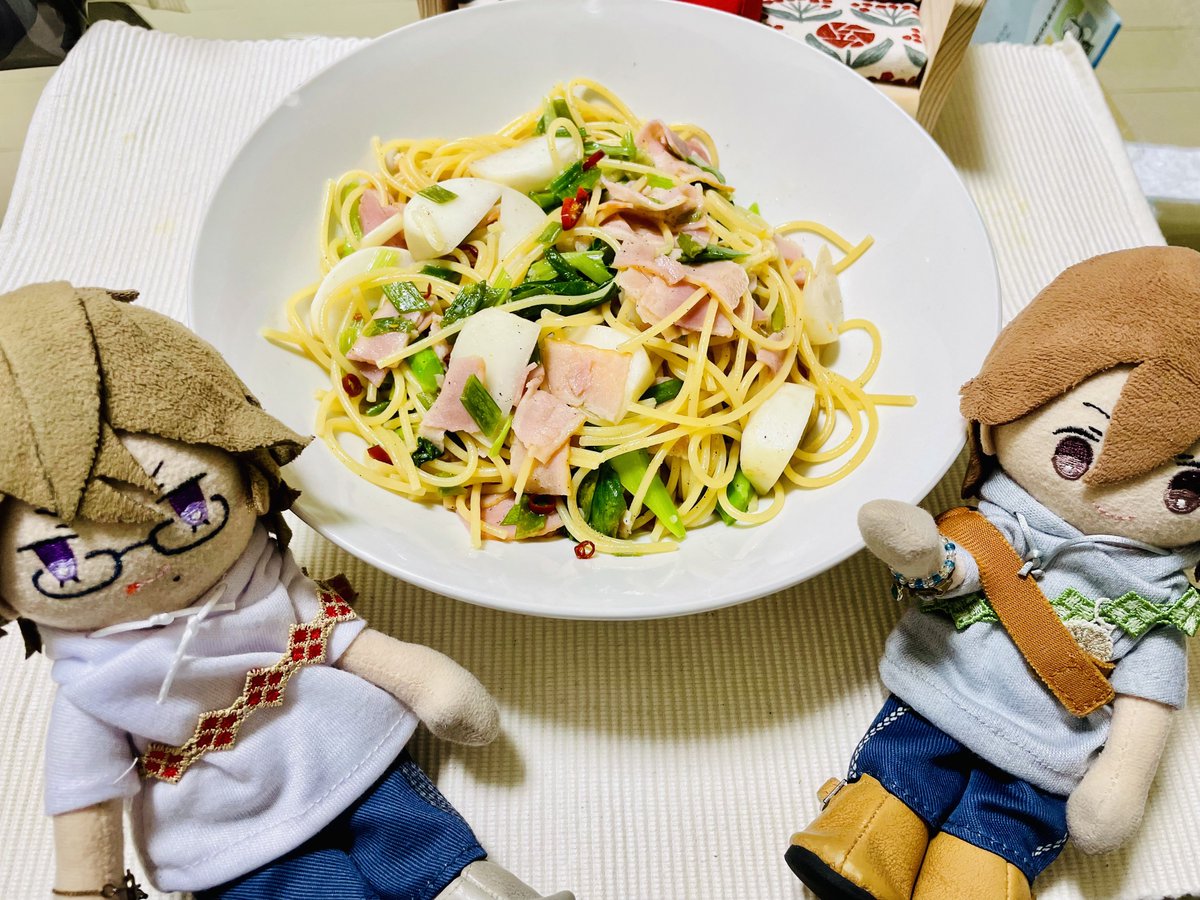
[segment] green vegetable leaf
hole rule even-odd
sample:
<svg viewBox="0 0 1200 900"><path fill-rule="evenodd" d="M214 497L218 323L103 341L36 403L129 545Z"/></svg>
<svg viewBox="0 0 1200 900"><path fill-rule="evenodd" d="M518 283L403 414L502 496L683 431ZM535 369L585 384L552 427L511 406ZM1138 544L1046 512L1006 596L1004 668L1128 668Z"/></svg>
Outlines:
<svg viewBox="0 0 1200 900"><path fill-rule="evenodd" d="M503 298L503 294L484 282L474 282L462 288L447 308L443 317L443 325L448 325L461 319L466 318L484 308L497 305Z"/></svg>
<svg viewBox="0 0 1200 900"><path fill-rule="evenodd" d="M725 260L732 260L740 258L747 254L715 244L700 245L696 240L686 233L681 233L678 238L678 244L682 252L681 261L685 263L700 263Z"/></svg>
<svg viewBox="0 0 1200 900"><path fill-rule="evenodd" d="M589 525L600 533L610 537L616 536L623 516L627 508L621 480L611 464L603 463L597 471L597 478L588 518Z"/></svg>
<svg viewBox="0 0 1200 900"><path fill-rule="evenodd" d="M653 512L657 518L672 535L681 540L686 536L686 529L676 506L659 475L655 473L644 496L645 506ZM612 458L610 462L625 489L632 494L636 492L649 467L649 456L645 450L637 450Z"/></svg>
<svg viewBox="0 0 1200 900"><path fill-rule="evenodd" d="M538 241L545 244L553 244L562 233L562 228L560 222L550 222L539 236Z"/></svg>
<svg viewBox="0 0 1200 900"><path fill-rule="evenodd" d="M399 316L371 319L363 331L363 335L367 337L396 332L413 332L416 328L410 320Z"/></svg>
<svg viewBox="0 0 1200 900"><path fill-rule="evenodd" d="M641 395L640 400L654 400L657 407L677 397L683 385L682 379L671 378L654 384Z"/></svg>
<svg viewBox="0 0 1200 900"><path fill-rule="evenodd" d="M387 409L390 404L390 399L383 399L362 409L364 415L373 417L381 414Z"/></svg>
<svg viewBox="0 0 1200 900"><path fill-rule="evenodd" d="M418 196L423 197L437 204L444 204L458 198L458 195L439 184L435 184L418 192Z"/></svg>
<svg viewBox="0 0 1200 900"><path fill-rule="evenodd" d="M476 375L472 374L468 378L464 387L460 402L480 429L484 436L490 440L495 440L505 426L505 417L499 407Z"/></svg>
<svg viewBox="0 0 1200 900"><path fill-rule="evenodd" d="M433 460L439 459L442 455L442 451L431 441L422 437L418 437L417 444L417 448L412 452L411 457L413 462L418 468Z"/></svg>
<svg viewBox="0 0 1200 900"><path fill-rule="evenodd" d="M663 189L670 189L675 187L675 182L671 179L664 176L653 174L646 174L647 184L651 187Z"/></svg>
<svg viewBox="0 0 1200 900"><path fill-rule="evenodd" d="M439 278L454 284L459 284L462 277L460 273L449 269L433 265L425 265L421 270L421 274Z"/></svg>
<svg viewBox="0 0 1200 900"><path fill-rule="evenodd" d="M432 347L427 347L412 356L409 360L409 364L415 378L425 394L435 399L439 391L438 377L445 374L444 366ZM433 405L431 400L427 407Z"/></svg>
<svg viewBox="0 0 1200 900"><path fill-rule="evenodd" d="M363 323L360 321L353 321L339 333L338 344L340 352L344 355L349 352L357 340L363 329Z"/></svg>
<svg viewBox="0 0 1200 900"><path fill-rule="evenodd" d="M739 467L726 491L726 497L731 505L740 511L744 512L748 510L751 497L755 494L752 484ZM735 525L738 521L718 503L717 509L720 516L727 525Z"/></svg>
<svg viewBox="0 0 1200 900"><path fill-rule="evenodd" d="M538 533L546 527L546 516L532 512L529 508L528 496L522 495L501 521L501 525L516 526L516 538L521 539Z"/></svg>
<svg viewBox="0 0 1200 900"><path fill-rule="evenodd" d="M568 252L561 254L562 259L577 271L592 281L598 286L611 280L615 276L605 264L603 258L603 253L594 251L582 251L580 252Z"/></svg>
<svg viewBox="0 0 1200 900"><path fill-rule="evenodd" d="M535 129L535 134L540 135L544 134L552 121L557 118L564 118L574 120L564 99L554 98L546 103L543 113ZM559 136L567 136L566 129L560 129Z"/></svg>
<svg viewBox="0 0 1200 900"><path fill-rule="evenodd" d="M399 313L420 312L429 311L430 305L419 290L410 281L389 283L382 286L383 293Z"/></svg>
<svg viewBox="0 0 1200 900"><path fill-rule="evenodd" d="M576 161L565 168L547 187L545 193L551 195L559 201L575 196L580 188L592 190L598 182L601 176L601 172L598 166L584 171L584 161ZM538 202L538 197L533 198Z"/></svg>
<svg viewBox="0 0 1200 900"><path fill-rule="evenodd" d="M597 145L599 149L603 150L608 157L625 161L635 161L639 155L633 132L629 131L623 135L618 145Z"/></svg>
<svg viewBox="0 0 1200 900"><path fill-rule="evenodd" d="M577 495L577 504L584 519L589 520L599 473L598 470L592 470L585 475L581 482Z"/></svg>

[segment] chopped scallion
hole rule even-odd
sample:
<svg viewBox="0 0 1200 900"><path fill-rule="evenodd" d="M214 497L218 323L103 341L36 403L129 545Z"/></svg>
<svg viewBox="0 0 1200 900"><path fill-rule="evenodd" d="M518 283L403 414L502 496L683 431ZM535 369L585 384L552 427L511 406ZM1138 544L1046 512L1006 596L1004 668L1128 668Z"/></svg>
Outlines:
<svg viewBox="0 0 1200 900"><path fill-rule="evenodd" d="M516 526L516 538L521 539L541 532L546 527L546 516L532 512L529 507L529 501L527 495L522 495L501 521L501 525Z"/></svg>
<svg viewBox="0 0 1200 900"><path fill-rule="evenodd" d="M550 281L554 279L558 276L558 272L544 259L535 262L527 269L525 283Z"/></svg>
<svg viewBox="0 0 1200 900"><path fill-rule="evenodd" d="M380 415L387 409L390 404L390 399L385 399L368 406L362 410L365 416L372 417Z"/></svg>
<svg viewBox="0 0 1200 900"><path fill-rule="evenodd" d="M435 184L418 192L418 196L423 197L437 204L444 204L458 198L458 195L439 184Z"/></svg>
<svg viewBox="0 0 1200 900"><path fill-rule="evenodd" d="M748 510L751 497L754 493L753 485L739 467L733 479L726 490L726 497L731 505L740 511L744 512ZM728 525L735 525L737 520L718 503L717 509L723 521Z"/></svg>
<svg viewBox="0 0 1200 900"><path fill-rule="evenodd" d="M416 449L412 452L411 457L414 464L419 468L426 463L439 458L442 456L442 451L431 441L422 437L418 437Z"/></svg>
<svg viewBox="0 0 1200 900"><path fill-rule="evenodd" d="M598 532L610 537L616 536L623 516L626 510L624 492L620 478L612 465L605 463L599 467L588 518L589 525Z"/></svg>
<svg viewBox="0 0 1200 900"><path fill-rule="evenodd" d="M505 417L499 407L476 375L471 374L466 381L460 401L463 406L486 438L493 440L501 433L505 426Z"/></svg>
<svg viewBox="0 0 1200 900"><path fill-rule="evenodd" d="M348 353L362 332L363 326L361 321L354 321L340 332L338 340L339 351L344 355Z"/></svg>
<svg viewBox="0 0 1200 900"><path fill-rule="evenodd" d="M432 276L449 282L455 284L461 283L461 274L450 269L432 265L425 265L421 270L421 274Z"/></svg>
<svg viewBox="0 0 1200 900"><path fill-rule="evenodd" d="M606 283L614 277L603 261L603 253L588 251L580 252L565 252L560 255L569 265L598 285Z"/></svg>
<svg viewBox="0 0 1200 900"><path fill-rule="evenodd" d="M562 233L562 228L560 222L550 222L539 236L538 241L545 244L553 244Z"/></svg>
<svg viewBox="0 0 1200 900"><path fill-rule="evenodd" d="M664 176L653 174L646 174L647 185L655 188L668 189L675 187L675 182L671 179Z"/></svg>
<svg viewBox="0 0 1200 900"><path fill-rule="evenodd" d="M659 475L655 473L644 496L644 503L671 534L681 541L686 535L686 529L676 506ZM649 467L649 457L645 450L638 450L612 458L610 462L617 473L624 488L632 494L636 492Z"/></svg>
<svg viewBox="0 0 1200 900"><path fill-rule="evenodd" d="M445 373L445 367L432 347L427 347L412 356L409 360L409 364L415 379L425 393L435 399L440 390L439 380Z"/></svg>
<svg viewBox="0 0 1200 900"><path fill-rule="evenodd" d="M401 316L388 316L390 317L374 318L369 321L363 331L363 335L368 337L397 332L412 332L416 329L412 322Z"/></svg>
<svg viewBox="0 0 1200 900"><path fill-rule="evenodd" d="M656 405L659 406L677 397L683 385L681 380L677 378L671 378L653 385L641 395L640 400L654 400Z"/></svg>
<svg viewBox="0 0 1200 900"><path fill-rule="evenodd" d="M382 286L383 293L398 313L422 312L430 310L430 306L419 290L409 281L388 283Z"/></svg>
<svg viewBox="0 0 1200 900"><path fill-rule="evenodd" d="M678 238L678 244L682 253L680 260L687 264L739 259L747 254L712 243L702 245L687 233L681 233Z"/></svg>

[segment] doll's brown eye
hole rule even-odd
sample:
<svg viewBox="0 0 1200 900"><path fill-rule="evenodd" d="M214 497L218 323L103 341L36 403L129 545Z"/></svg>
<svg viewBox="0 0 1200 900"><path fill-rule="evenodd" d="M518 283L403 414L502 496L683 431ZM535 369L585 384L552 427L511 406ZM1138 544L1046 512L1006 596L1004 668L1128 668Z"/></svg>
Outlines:
<svg viewBox="0 0 1200 900"><path fill-rule="evenodd" d="M1188 470L1176 474L1170 481L1164 495L1164 504L1169 511L1178 514L1188 514L1200 507L1200 471L1194 470Z"/></svg>
<svg viewBox="0 0 1200 900"><path fill-rule="evenodd" d="M1074 436L1068 436L1059 441L1052 457L1052 465L1059 476L1067 480L1077 480L1087 472L1093 461L1093 451L1090 443L1082 438Z"/></svg>

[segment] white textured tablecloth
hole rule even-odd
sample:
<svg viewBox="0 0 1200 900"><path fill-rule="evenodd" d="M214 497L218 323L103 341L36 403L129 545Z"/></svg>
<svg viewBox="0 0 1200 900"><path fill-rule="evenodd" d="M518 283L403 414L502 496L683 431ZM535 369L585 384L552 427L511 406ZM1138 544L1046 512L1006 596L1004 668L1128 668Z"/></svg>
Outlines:
<svg viewBox="0 0 1200 900"><path fill-rule="evenodd" d="M364 611L377 627L450 653L477 673L503 704L505 735L488 749L465 750L418 737L413 752L475 828L493 857L545 890L570 886L582 900L779 900L803 895L781 858L791 832L814 815L817 785L845 768L849 754L883 699L875 663L898 610L887 598L885 571L863 553L807 584L740 607L683 619L612 624L548 621L484 610L427 593L372 571L300 526L294 546L301 562L320 575L346 570L364 596ZM91 30L47 87L31 127L9 211L0 231L0 290L51 277L143 291L143 303L182 319L185 313L187 264L207 197L242 140L281 97L315 71L357 46L355 41L323 39L258 43L204 42L102 24ZM1161 241L1086 61L1075 46L973 48L937 133L983 212L998 255L1008 317L1063 267L1100 251ZM1200 790L1191 760L1200 741L1200 709L1194 689L1191 710L1181 715L1141 833L1129 848L1092 860L1069 849L1040 883L1042 897L1156 898L1200 890L1200 862L1194 836L1200 829ZM0 898L46 897L52 878L51 828L41 814L40 753L52 694L45 659L21 660L19 637L0 640ZM940 509L955 500L954 472L930 499Z"/></svg>

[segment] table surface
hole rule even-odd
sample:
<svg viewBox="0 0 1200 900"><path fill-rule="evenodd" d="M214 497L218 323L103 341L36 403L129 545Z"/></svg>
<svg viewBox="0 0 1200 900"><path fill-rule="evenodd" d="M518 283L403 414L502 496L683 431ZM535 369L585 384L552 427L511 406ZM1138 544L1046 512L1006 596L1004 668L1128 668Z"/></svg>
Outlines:
<svg viewBox="0 0 1200 900"><path fill-rule="evenodd" d="M897 611L881 597L882 570L863 555L789 592L717 613L650 623L576 623L529 619L448 602L372 572L301 530L296 553L319 576L345 569L371 603L366 615L383 630L451 653L494 687L505 713L505 737L487 750L465 753L418 736L413 752L464 812L496 857L544 888L569 885L591 900L680 896L732 900L753 879L759 900L800 895L780 861L780 842L807 818L816 786L841 765L880 700L874 660ZM987 49L965 68L961 102L950 104L938 135L988 219L1004 283L1006 314L1011 315L1063 266L1097 252L1155 240L1153 223L1123 161L1120 145L1087 73L1079 77L1066 53ZM1118 856L1089 862L1070 849L1041 886L1044 897L1145 896L1154 871L1175 871L1174 885L1197 882L1195 862L1175 835L1190 828L1200 804L1184 747L1200 744L1195 715L1183 716L1142 836ZM18 748L27 766L0 766L9 847L22 847L1 867L26 887L47 878L49 835L32 792L37 748L27 739ZM86 283L104 283L107 262L81 252L65 257L39 253L39 216L4 223L12 247L30 247L28 262L13 253L0 260L9 283L63 274ZM14 701L4 704L7 734L41 735L50 695L44 658L22 664L12 642L4 642L1 693ZM283 33L252 20L274 10L281 22L285 2L256 0L251 17L231 17L234 1L194 3L195 17L147 13L203 36L263 37ZM0 91L0 116L14 160L26 126L7 113L30 115L48 73L35 70L13 76L24 85L24 105ZM352 7L396 16L377 31L415 18L415 3L347 3L342 33L370 33L353 22ZM1070 162L1103 173L1099 200L1077 192ZM338 30L299 24L307 11L325 4L287 2L289 34ZM31 186L47 177L31 164L18 201L28 207ZM1034 86L1012 89L1032 62L1045 74ZM953 474L930 502L939 509L953 501ZM158 258L155 269L178 272L178 263ZM1077 131L1057 132L1051 122L1079 124ZM847 628L847 603L853 602L854 628ZM104 220L84 219L103 233Z"/></svg>

